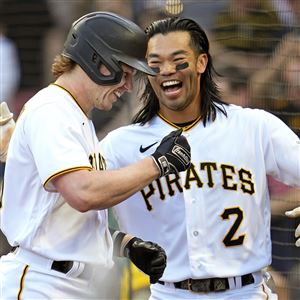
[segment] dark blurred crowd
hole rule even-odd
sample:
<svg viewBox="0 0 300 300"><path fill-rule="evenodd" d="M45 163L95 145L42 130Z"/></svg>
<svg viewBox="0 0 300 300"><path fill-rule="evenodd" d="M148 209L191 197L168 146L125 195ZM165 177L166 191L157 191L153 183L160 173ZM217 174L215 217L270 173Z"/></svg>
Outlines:
<svg viewBox="0 0 300 300"><path fill-rule="evenodd" d="M114 12L131 19L144 28L154 20L177 14L196 19L208 34L211 44L215 68L220 75L219 84L225 101L246 107L262 108L278 116L300 136L300 0L220 0L216 1L194 0L171 1L167 0L75 0L0 0L0 100L8 103L16 119L24 103L41 88L52 81L49 70L54 56L61 51L66 34L72 22L82 15L91 11L102 10ZM299 249L295 247L293 234L297 220L287 219L284 215L285 210L299 205L300 191L283 185L270 178L269 184L272 208L273 274L281 299L300 299L299 281L300 277L300 260ZM100 138L112 129L129 122L134 112L138 89L131 95L125 95L128 101L118 101L110 112L96 111L93 117ZM0 240L0 255L10 250L3 236ZM141 278L136 287L147 287ZM5 165L1 164L1 175L2 177ZM131 269L126 269L127 281ZM132 294L127 287L121 290ZM283 204L282 198L288 199L287 204Z"/></svg>

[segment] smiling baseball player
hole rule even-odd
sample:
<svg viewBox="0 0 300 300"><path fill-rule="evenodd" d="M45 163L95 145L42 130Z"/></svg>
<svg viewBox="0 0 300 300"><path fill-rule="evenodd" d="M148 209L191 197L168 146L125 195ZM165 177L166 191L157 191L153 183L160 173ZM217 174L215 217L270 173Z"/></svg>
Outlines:
<svg viewBox="0 0 300 300"><path fill-rule="evenodd" d="M162 245L166 251L168 259L166 269L159 283L151 285L151 299L201 299L252 300L278 298L265 284L263 277L262 270L271 264L270 203L267 181L267 174L287 184L300 187L300 142L298 137L280 120L271 114L261 110L244 108L227 104L221 101L212 76L212 61L208 51L209 45L205 32L191 19L173 19L155 21L146 30L149 38L147 53L148 64L159 74L153 78L148 77L142 99L143 104L133 120L135 124L122 127L111 132L100 143L101 150L109 168L119 168L134 162L151 153L155 144L165 133L181 127L192 148L191 166L187 171L157 179L124 202L113 208L121 229L154 241ZM291 215L296 215L297 209Z"/></svg>

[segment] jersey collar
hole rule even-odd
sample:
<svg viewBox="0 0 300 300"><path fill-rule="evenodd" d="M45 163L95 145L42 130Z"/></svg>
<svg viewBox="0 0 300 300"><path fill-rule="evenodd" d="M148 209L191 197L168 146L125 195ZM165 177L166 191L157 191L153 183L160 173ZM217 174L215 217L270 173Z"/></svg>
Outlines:
<svg viewBox="0 0 300 300"><path fill-rule="evenodd" d="M72 93L62 86L56 83L52 83L49 85L53 85L58 87L62 89L70 95L71 97L79 107L84 114L84 115L88 117L83 109L80 105L76 98L72 95Z"/></svg>
<svg viewBox="0 0 300 300"><path fill-rule="evenodd" d="M178 124L176 124L168 120L163 116L159 113L157 113L158 117L163 121L168 124L178 129L180 128L185 132L192 129L194 127L202 120L202 116L200 116L190 124L185 126L181 126Z"/></svg>

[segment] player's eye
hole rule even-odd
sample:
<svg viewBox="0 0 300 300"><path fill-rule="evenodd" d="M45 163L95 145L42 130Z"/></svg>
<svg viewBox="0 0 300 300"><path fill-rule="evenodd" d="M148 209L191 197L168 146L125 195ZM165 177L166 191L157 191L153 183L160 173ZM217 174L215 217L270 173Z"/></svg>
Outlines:
<svg viewBox="0 0 300 300"><path fill-rule="evenodd" d="M182 57L178 57L174 59L174 63L175 62L177 63L184 60L186 58Z"/></svg>
<svg viewBox="0 0 300 300"><path fill-rule="evenodd" d="M148 65L151 66L155 66L160 64L160 61L156 61L150 60L149 62L148 60Z"/></svg>
<svg viewBox="0 0 300 300"><path fill-rule="evenodd" d="M160 71L160 66L159 68L160 62L158 61L148 61L148 64L151 69L156 73L159 73Z"/></svg>

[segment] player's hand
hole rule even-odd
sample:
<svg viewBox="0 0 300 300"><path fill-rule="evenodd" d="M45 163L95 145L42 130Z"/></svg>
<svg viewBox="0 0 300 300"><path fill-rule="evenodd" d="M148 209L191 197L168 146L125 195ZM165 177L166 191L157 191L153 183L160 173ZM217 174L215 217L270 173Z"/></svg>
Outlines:
<svg viewBox="0 0 300 300"><path fill-rule="evenodd" d="M8 148L11 137L12 134L15 127L15 123L13 119L13 115L10 111L8 107L6 102L1 102L0 105L0 160L1 162L5 162Z"/></svg>
<svg viewBox="0 0 300 300"><path fill-rule="evenodd" d="M156 283L162 276L166 266L166 254L163 248L161 248L158 244L147 241L144 241L136 237L135 237L126 245L126 249L124 250L125 256L129 258L140 270L149 275L151 284Z"/></svg>
<svg viewBox="0 0 300 300"><path fill-rule="evenodd" d="M164 176L168 174L176 174L189 168L191 161L190 145L185 137L181 135L182 133L182 128L177 130L173 131L169 134L163 138L160 144L152 155L153 158L160 171L160 177Z"/></svg>
<svg viewBox="0 0 300 300"><path fill-rule="evenodd" d="M300 217L300 206L290 211L286 211L285 214L287 216L293 218ZM295 231L295 236L297 239L295 245L298 247L300 247L300 225L299 223Z"/></svg>

